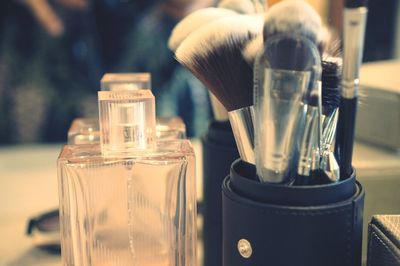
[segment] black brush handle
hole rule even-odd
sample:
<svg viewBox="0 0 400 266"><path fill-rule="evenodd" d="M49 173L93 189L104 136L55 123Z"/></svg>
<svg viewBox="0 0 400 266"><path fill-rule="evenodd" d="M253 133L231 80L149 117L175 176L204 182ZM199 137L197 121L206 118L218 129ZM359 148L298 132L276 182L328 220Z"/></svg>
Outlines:
<svg viewBox="0 0 400 266"><path fill-rule="evenodd" d="M367 2L369 1L365 0L345 0L345 2L344 6L347 8L352 8L365 7L367 6Z"/></svg>
<svg viewBox="0 0 400 266"><path fill-rule="evenodd" d="M354 140L357 105L358 98L356 97L351 99L342 98L339 111L338 129L337 146L338 144L340 166L341 180L346 179L351 176L352 172L352 160Z"/></svg>

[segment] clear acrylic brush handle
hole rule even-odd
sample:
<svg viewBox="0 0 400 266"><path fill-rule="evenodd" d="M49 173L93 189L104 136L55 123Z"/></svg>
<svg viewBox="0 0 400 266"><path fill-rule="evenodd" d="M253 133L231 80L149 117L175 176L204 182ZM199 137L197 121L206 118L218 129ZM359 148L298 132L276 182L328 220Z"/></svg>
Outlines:
<svg viewBox="0 0 400 266"><path fill-rule="evenodd" d="M254 95L255 109L255 153L257 174L262 182L281 183L286 183L290 182L292 171L296 172L298 152L298 145L301 140L301 125L300 121L304 120L304 107L307 103L311 91L315 86L321 72L321 61L316 44L303 36L283 34L272 37L265 41L263 51L257 57L255 63Z"/></svg>

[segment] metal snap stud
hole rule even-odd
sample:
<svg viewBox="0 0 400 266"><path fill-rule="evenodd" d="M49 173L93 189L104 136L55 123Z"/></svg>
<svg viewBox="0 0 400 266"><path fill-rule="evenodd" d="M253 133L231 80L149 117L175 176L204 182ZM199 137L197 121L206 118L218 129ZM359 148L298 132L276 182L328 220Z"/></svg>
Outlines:
<svg viewBox="0 0 400 266"><path fill-rule="evenodd" d="M248 240L244 239L240 239L238 242L237 247L239 252L242 257L246 258L250 258L252 254L252 249L251 244Z"/></svg>

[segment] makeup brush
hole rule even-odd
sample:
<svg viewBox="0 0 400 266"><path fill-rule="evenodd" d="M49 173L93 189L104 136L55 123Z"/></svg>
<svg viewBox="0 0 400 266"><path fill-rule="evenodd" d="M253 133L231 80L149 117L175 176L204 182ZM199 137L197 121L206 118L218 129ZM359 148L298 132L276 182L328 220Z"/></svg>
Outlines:
<svg viewBox="0 0 400 266"><path fill-rule="evenodd" d="M240 14L252 14L256 13L256 9L252 1L250 0L223 0L219 2L218 7L220 8L224 8L232 10Z"/></svg>
<svg viewBox="0 0 400 266"><path fill-rule="evenodd" d="M256 146L256 162L257 174L263 182L282 183L289 183L297 175L298 155L297 144L302 142L302 131L299 121L304 121L305 112L304 111L311 92L317 88L321 73L321 61L318 47L319 35L322 26L321 19L317 13L310 5L303 1L286 0L272 6L265 15L263 32L264 46L262 54L256 57L255 64L255 82L254 86L256 118L255 122ZM319 119L314 119L318 128L320 128ZM321 135L318 129L317 136Z"/></svg>
<svg viewBox="0 0 400 266"><path fill-rule="evenodd" d="M178 47L187 36L198 29L203 26L215 20L225 17L234 16L239 14L234 11L229 9L223 8L217 8L212 7L208 8L200 9L190 14L181 20L173 29L168 41L168 46L171 51L175 52Z"/></svg>
<svg viewBox="0 0 400 266"><path fill-rule="evenodd" d="M195 75L198 79L202 81L224 106L229 111L229 118L241 158L245 161L250 163L254 163L253 124L253 113L252 109L253 103L253 68L246 62L241 53L244 46L262 31L262 18L258 16L253 16L239 15L241 16L228 17L217 20L206 25L195 32L182 42L175 54L178 61Z"/></svg>
<svg viewBox="0 0 400 266"><path fill-rule="evenodd" d="M305 123L302 140L301 142L299 159L297 171L298 176L297 176L295 181L295 185L310 185L315 177L319 168L320 156L320 139L319 135L320 111L320 96L316 90L311 93L308 103Z"/></svg>
<svg viewBox="0 0 400 266"><path fill-rule="evenodd" d="M342 62L341 58L335 57L326 57L322 62L322 107L324 120L323 123L323 131L321 143L321 153L320 172L317 179L314 180L315 184L324 184L338 181L340 177L340 169L333 152L333 148L336 132L338 116L338 108L340 103L341 73L341 68Z"/></svg>
<svg viewBox="0 0 400 266"><path fill-rule="evenodd" d="M340 96L341 90L341 83L342 59L338 57L328 57L322 60L322 74L321 78L322 84L322 100L323 112L324 116L329 116L335 109L339 107L341 95Z"/></svg>
<svg viewBox="0 0 400 266"><path fill-rule="evenodd" d="M176 25L171 34L168 43L168 45L171 51L175 52L178 47L185 38L193 32L199 28L213 21L224 17L233 16L239 14L232 10L223 8L204 8L196 11L190 14L183 19ZM214 118L218 121L224 121L228 120L228 115L227 111L219 101L214 96L210 94L211 105L213 110Z"/></svg>
<svg viewBox="0 0 400 266"><path fill-rule="evenodd" d="M367 0L345 0L343 27L344 31L343 40L343 63L342 86L341 100L339 116L338 127L337 143L339 151L339 158L341 173L341 179L345 179L351 176L352 172L352 160L354 140L357 107L359 83L359 72L362 59L366 20L367 14Z"/></svg>
<svg viewBox="0 0 400 266"><path fill-rule="evenodd" d="M308 4L302 0L284 0L272 6L265 15L264 24L264 39L268 39L269 36L273 36L279 34L286 33L294 35L297 34L308 38L317 44L321 41L322 34L321 33L323 29L321 19L317 12Z"/></svg>
<svg viewBox="0 0 400 266"><path fill-rule="evenodd" d="M246 44L242 51L242 54L244 58L250 66L253 66L257 55L262 51L263 47L263 38L262 34L259 34L258 36Z"/></svg>
<svg viewBox="0 0 400 266"><path fill-rule="evenodd" d="M331 116L326 119L325 128L323 134L322 144L321 159L320 167L321 171L320 177L317 184L323 184L328 183L335 182L339 181L340 177L340 168L336 159L333 152L333 144L336 134L337 123L338 117L338 107L332 112Z"/></svg>

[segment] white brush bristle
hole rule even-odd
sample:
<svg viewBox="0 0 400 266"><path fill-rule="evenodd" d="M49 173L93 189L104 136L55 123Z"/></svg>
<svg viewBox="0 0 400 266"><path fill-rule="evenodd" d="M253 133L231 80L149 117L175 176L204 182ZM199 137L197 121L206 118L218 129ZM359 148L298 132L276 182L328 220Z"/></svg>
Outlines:
<svg viewBox="0 0 400 266"><path fill-rule="evenodd" d="M245 45L262 32L263 23L261 16L239 15L238 16L223 18L208 24L193 33L186 38L178 48L175 54L178 61L187 68L200 80L205 84L208 88L221 102L228 111L236 110L253 104L253 89L252 85L253 73L252 67L248 65L243 56L242 51Z"/></svg>
<svg viewBox="0 0 400 266"><path fill-rule="evenodd" d="M252 1L248 0L222 0L218 5L218 7L223 8L230 9L235 11L241 14L252 14L256 13L256 11Z"/></svg>
<svg viewBox="0 0 400 266"><path fill-rule="evenodd" d="M246 61L250 66L253 66L255 59L258 54L263 48L263 38L262 34L260 34L246 45L242 52L242 54Z"/></svg>
<svg viewBox="0 0 400 266"><path fill-rule="evenodd" d="M206 8L198 10L190 14L180 21L175 27L172 32L168 41L168 46L171 51L175 52L178 47L181 43L188 35L202 26L215 20L225 17L233 16L239 14L231 10L223 8L219 8L209 7L211 8Z"/></svg>
<svg viewBox="0 0 400 266"><path fill-rule="evenodd" d="M309 4L302 0L286 0L274 5L269 9L265 16L264 25L264 38L277 34L283 34L287 33L292 35L296 34L307 37L316 42L318 42L321 32L322 23L319 14Z"/></svg>
<svg viewBox="0 0 400 266"><path fill-rule="evenodd" d="M175 54L178 61L183 61L190 60L195 55L206 55L220 46L228 42L234 42L236 36L239 36L247 34L252 34L257 35L261 33L263 25L262 22L262 17L258 16L254 16L238 15L238 16L223 18L208 24L205 26L194 32L185 39L177 49Z"/></svg>

